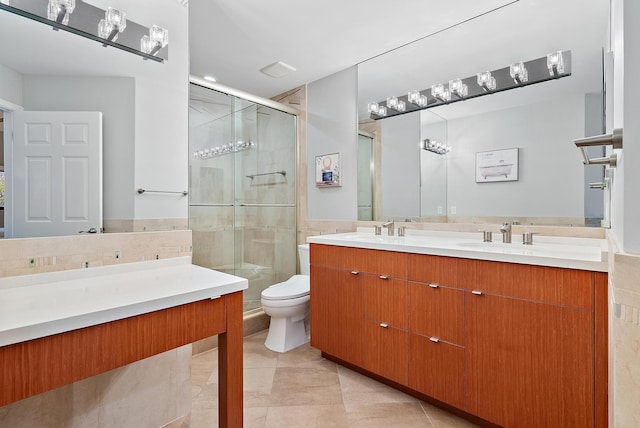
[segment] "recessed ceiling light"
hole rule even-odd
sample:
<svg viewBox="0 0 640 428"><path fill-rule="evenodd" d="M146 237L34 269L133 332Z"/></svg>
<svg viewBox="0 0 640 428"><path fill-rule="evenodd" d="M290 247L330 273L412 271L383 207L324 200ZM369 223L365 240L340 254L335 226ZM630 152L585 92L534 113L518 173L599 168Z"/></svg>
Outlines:
<svg viewBox="0 0 640 428"><path fill-rule="evenodd" d="M203 77L205 80L213 82L216 82L216 80L213 76L207 75Z"/></svg>
<svg viewBox="0 0 640 428"><path fill-rule="evenodd" d="M271 77L277 78L282 77L292 72L296 71L296 68L285 63L280 61L274 63L264 67L259 71Z"/></svg>

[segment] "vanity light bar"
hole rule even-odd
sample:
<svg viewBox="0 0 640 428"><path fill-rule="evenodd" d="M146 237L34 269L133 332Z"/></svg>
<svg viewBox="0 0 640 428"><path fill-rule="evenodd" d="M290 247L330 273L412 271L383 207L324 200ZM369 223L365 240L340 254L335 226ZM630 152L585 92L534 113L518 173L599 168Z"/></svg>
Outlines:
<svg viewBox="0 0 640 428"><path fill-rule="evenodd" d="M429 90L413 90L402 96L387 97L386 101L369 103L368 108L371 118L375 120L461 101L520 87L566 77L571 75L571 50L554 52L543 57L528 61L520 61L503 68L492 70L488 70L466 78L450 80L447 84L436 84L431 86ZM396 108L404 101L403 109ZM386 104L387 108L382 104Z"/></svg>
<svg viewBox="0 0 640 428"><path fill-rule="evenodd" d="M445 155L451 151L451 147L443 143L433 140L427 139L421 140L420 147L421 149L435 153L441 155Z"/></svg>
<svg viewBox="0 0 640 428"><path fill-rule="evenodd" d="M201 159L207 159L219 156L236 152L241 151L252 149L256 147L256 142L250 141L238 141L234 144L235 143L224 144L217 146L197 151L193 153L194 158Z"/></svg>

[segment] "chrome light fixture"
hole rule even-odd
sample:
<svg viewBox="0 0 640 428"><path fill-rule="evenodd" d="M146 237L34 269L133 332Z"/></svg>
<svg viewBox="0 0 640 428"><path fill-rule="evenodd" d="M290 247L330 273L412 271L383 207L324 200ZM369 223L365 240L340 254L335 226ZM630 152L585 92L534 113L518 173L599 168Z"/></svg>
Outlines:
<svg viewBox="0 0 640 428"><path fill-rule="evenodd" d="M250 141L237 141L235 144L233 143L224 144L209 148L197 151L193 153L194 158L199 159L208 159L219 156L231 153L252 149L256 147L256 142Z"/></svg>
<svg viewBox="0 0 640 428"><path fill-rule="evenodd" d="M415 91L410 91L408 94L408 101L413 104L418 106L419 107L426 107L428 104L428 100L427 96L421 94L420 91L414 90Z"/></svg>
<svg viewBox="0 0 640 428"><path fill-rule="evenodd" d="M447 102L451 100L451 94L449 90L445 88L443 84L435 84L437 85L432 85L431 90L431 95L435 98L442 102Z"/></svg>
<svg viewBox="0 0 640 428"><path fill-rule="evenodd" d="M443 84L435 84L430 87L431 94L427 95L428 89L410 91L405 95L389 97L376 103L369 103L368 108L371 118L375 120L461 101L529 85L571 76L571 51L559 51L532 60L517 62L505 67L483 72L467 77L450 80ZM386 103L387 109L382 105Z"/></svg>
<svg viewBox="0 0 640 428"><path fill-rule="evenodd" d="M551 53L547 55L547 67L551 76L557 76L560 74L564 73L564 64L563 55L562 51L556 51L558 52Z"/></svg>
<svg viewBox="0 0 640 428"><path fill-rule="evenodd" d="M98 36L109 41L115 41L117 38L119 33L124 31L127 23L126 18L126 13L122 11L109 7L105 12L105 18L101 20L98 25Z"/></svg>
<svg viewBox="0 0 640 428"><path fill-rule="evenodd" d="M49 20L54 21L59 24L68 25L70 15L75 8L75 0L48 0L48 11L47 15ZM55 27L54 30L58 30Z"/></svg>
<svg viewBox="0 0 640 428"><path fill-rule="evenodd" d="M451 151L451 147L445 144L427 138L421 141L420 145L421 149L435 153L441 155L445 155Z"/></svg>
<svg viewBox="0 0 640 428"><path fill-rule="evenodd" d="M486 71L477 74L477 81L478 85L482 87L485 92L492 91L496 89L496 80L490 71Z"/></svg>
<svg viewBox="0 0 640 428"><path fill-rule="evenodd" d="M168 44L168 30L157 25L153 25L149 30L149 35L144 35L141 39L141 51L152 56L156 54L157 52Z"/></svg>
<svg viewBox="0 0 640 428"><path fill-rule="evenodd" d="M513 78L515 83L520 84L528 81L528 72L522 61L521 62L510 64L510 74L511 78Z"/></svg>
<svg viewBox="0 0 640 428"><path fill-rule="evenodd" d="M468 94L468 85L464 84L461 79L455 79L449 81L449 92L456 95L459 98L463 98L467 96Z"/></svg>

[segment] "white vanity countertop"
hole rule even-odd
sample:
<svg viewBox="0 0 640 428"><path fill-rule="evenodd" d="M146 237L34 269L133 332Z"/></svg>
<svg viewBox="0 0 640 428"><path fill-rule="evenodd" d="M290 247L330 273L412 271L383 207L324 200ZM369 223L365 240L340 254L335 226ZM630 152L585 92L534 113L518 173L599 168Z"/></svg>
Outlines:
<svg viewBox="0 0 640 428"><path fill-rule="evenodd" d="M0 347L12 344L138 315L210 298L215 298L248 288L248 280L191 264L191 257L175 258L22 276L0 278Z"/></svg>
<svg viewBox="0 0 640 428"><path fill-rule="evenodd" d="M358 228L358 232L313 236L306 239L310 243L425 254L484 260L576 269L604 272L608 271L607 245L605 239L555 237L534 235L533 245L522 245L522 235L514 234L510 244L502 243L501 234L493 234L494 242L482 243L482 233L428 231L407 229L404 237L386 236L386 229L382 230L383 235L375 235L373 228Z"/></svg>

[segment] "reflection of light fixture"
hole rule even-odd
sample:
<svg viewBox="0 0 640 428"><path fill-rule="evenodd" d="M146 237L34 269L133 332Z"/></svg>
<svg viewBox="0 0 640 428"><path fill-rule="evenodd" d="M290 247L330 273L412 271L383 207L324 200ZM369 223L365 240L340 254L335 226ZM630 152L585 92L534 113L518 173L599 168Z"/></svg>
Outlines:
<svg viewBox="0 0 640 428"><path fill-rule="evenodd" d="M156 54L161 48L165 47L168 43L168 30L163 28L156 25L153 25L149 30L149 35L144 35L141 39L141 51L152 56Z"/></svg>
<svg viewBox="0 0 640 428"><path fill-rule="evenodd" d="M467 85L463 83L461 79L455 79L449 81L449 92L456 95L457 97L462 98L466 97L468 94L468 87Z"/></svg>
<svg viewBox="0 0 640 428"><path fill-rule="evenodd" d="M7 5L10 5L10 0L0 0L0 3Z"/></svg>
<svg viewBox="0 0 640 428"><path fill-rule="evenodd" d="M100 20L98 27L98 36L109 41L116 41L119 32L123 32L126 27L126 13L122 11L109 7L105 12L105 18Z"/></svg>
<svg viewBox="0 0 640 428"><path fill-rule="evenodd" d="M382 101L368 105L374 105L375 109L369 107L370 117L375 120L391 117L410 111L421 110L470 99L524 86L561 78L571 76L571 51L559 51L532 60L518 62L502 68L478 73L468 77L449 80L448 83L431 85L431 95L426 95L430 89L412 90L402 96L391 96ZM385 104L389 109L381 115L380 109ZM406 110L399 106L402 100L406 101Z"/></svg>
<svg viewBox="0 0 640 428"><path fill-rule="evenodd" d="M56 22L59 24L67 25L69 21L69 17L75 8L75 0L49 0L48 5L48 13L47 15L48 19Z"/></svg>
<svg viewBox="0 0 640 428"><path fill-rule="evenodd" d="M212 82L216 82L216 81L215 77L214 77L210 75L207 75L203 77L206 80Z"/></svg>
<svg viewBox="0 0 640 428"><path fill-rule="evenodd" d="M431 95L442 102L446 102L450 101L451 97L451 94L448 89L445 88L443 84L435 84L437 85L432 85L431 90Z"/></svg>
<svg viewBox="0 0 640 428"><path fill-rule="evenodd" d="M486 71L477 74L477 81L478 85L482 87L484 91L490 91L495 90L496 86L496 79L492 75L490 71Z"/></svg>
<svg viewBox="0 0 640 428"><path fill-rule="evenodd" d="M428 104L428 98L424 95L422 95L419 91L415 90L408 93L408 101L420 107L426 107Z"/></svg>
<svg viewBox="0 0 640 428"><path fill-rule="evenodd" d="M405 102L400 100L399 101L397 97L388 97L386 101L387 107L395 110L399 112L404 112L406 109L406 104Z"/></svg>
<svg viewBox="0 0 640 428"><path fill-rule="evenodd" d="M235 143L224 144L217 146L197 151L193 153L194 158L201 159L206 159L240 151L251 149L256 147L256 143L252 141L238 141L234 144Z"/></svg>
<svg viewBox="0 0 640 428"><path fill-rule="evenodd" d="M564 64L562 51L558 51L553 53L547 54L547 67L551 76L557 76L560 74L564 73Z"/></svg>
<svg viewBox="0 0 640 428"><path fill-rule="evenodd" d="M437 154L443 155L448 153L451 151L451 147L443 143L438 142L434 140L427 139L420 141L420 148Z"/></svg>
<svg viewBox="0 0 640 428"><path fill-rule="evenodd" d="M521 62L510 64L510 76L514 79L514 83L521 84L528 81L528 72L522 61Z"/></svg>

